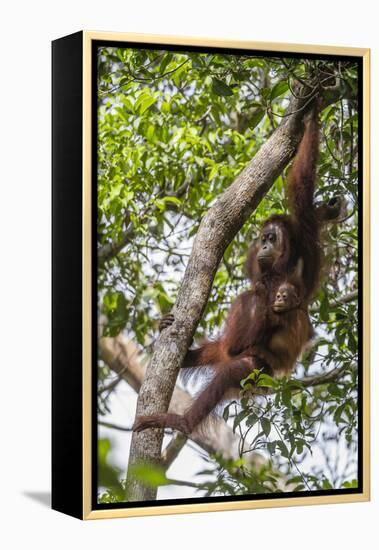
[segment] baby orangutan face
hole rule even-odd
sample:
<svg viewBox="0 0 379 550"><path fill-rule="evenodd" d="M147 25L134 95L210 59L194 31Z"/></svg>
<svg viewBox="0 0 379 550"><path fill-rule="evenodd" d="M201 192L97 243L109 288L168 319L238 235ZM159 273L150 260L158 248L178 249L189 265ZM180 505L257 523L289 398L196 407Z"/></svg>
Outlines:
<svg viewBox="0 0 379 550"><path fill-rule="evenodd" d="M283 313L289 311L298 307L301 301L296 288L294 285L288 282L280 284L275 297L275 301L273 307L274 312L279 313Z"/></svg>

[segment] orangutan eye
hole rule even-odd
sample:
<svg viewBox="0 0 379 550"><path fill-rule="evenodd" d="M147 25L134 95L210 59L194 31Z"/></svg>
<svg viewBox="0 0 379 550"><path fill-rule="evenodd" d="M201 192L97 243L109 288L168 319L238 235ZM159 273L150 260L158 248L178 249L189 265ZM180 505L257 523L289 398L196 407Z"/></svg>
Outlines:
<svg viewBox="0 0 379 550"><path fill-rule="evenodd" d="M269 236L270 243L271 242L275 242L276 238L276 235L273 233L272 232Z"/></svg>

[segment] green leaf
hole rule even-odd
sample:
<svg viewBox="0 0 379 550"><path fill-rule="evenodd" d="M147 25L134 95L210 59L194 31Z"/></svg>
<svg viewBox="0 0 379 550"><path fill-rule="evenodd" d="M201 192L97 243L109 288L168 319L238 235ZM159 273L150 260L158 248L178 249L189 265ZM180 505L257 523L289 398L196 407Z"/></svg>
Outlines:
<svg viewBox="0 0 379 550"><path fill-rule="evenodd" d="M169 203L177 205L177 206L181 206L182 203L181 200L174 196L167 196L162 199L162 201L165 203Z"/></svg>
<svg viewBox="0 0 379 550"><path fill-rule="evenodd" d="M287 448L285 444L281 441L277 441L277 446L279 449L283 457L287 458L289 457L289 453Z"/></svg>
<svg viewBox="0 0 379 550"><path fill-rule="evenodd" d="M334 396L337 397L343 397L344 393L343 389L338 386L337 384L333 383L332 383L328 385L328 390L329 394Z"/></svg>
<svg viewBox="0 0 379 550"><path fill-rule="evenodd" d="M357 479L353 479L351 482L347 481L346 481L342 484L342 488L357 488L358 486L358 481Z"/></svg>
<svg viewBox="0 0 379 550"><path fill-rule="evenodd" d="M271 431L271 423L269 419L265 417L262 417L260 421L261 423L262 429L266 436L267 437L268 437Z"/></svg>
<svg viewBox="0 0 379 550"><path fill-rule="evenodd" d="M222 126L222 122L220 117L221 111L217 103L212 104L211 113L218 126Z"/></svg>
<svg viewBox="0 0 379 550"><path fill-rule="evenodd" d="M211 181L218 175L220 167L216 162L211 169L208 176L208 180Z"/></svg>
<svg viewBox="0 0 379 550"><path fill-rule="evenodd" d="M148 97L142 101L140 105L139 110L140 115L144 114L148 108L149 109L156 101L156 98L152 97Z"/></svg>
<svg viewBox="0 0 379 550"><path fill-rule="evenodd" d="M278 384L277 380L276 380L272 377L264 373L260 373L256 384L259 387L276 388Z"/></svg>
<svg viewBox="0 0 379 550"><path fill-rule="evenodd" d="M231 88L224 82L216 78L212 78L212 88L215 93L220 96L232 96L233 92Z"/></svg>
<svg viewBox="0 0 379 550"><path fill-rule="evenodd" d="M98 442L98 460L103 463L105 463L107 459L107 456L111 449L110 439L99 439Z"/></svg>
<svg viewBox="0 0 379 550"><path fill-rule="evenodd" d="M165 101L161 103L161 109L162 113L166 114L170 113L170 103Z"/></svg>
<svg viewBox="0 0 379 550"><path fill-rule="evenodd" d="M325 294L323 298L321 301L320 308L319 313L320 311L320 319L325 322L327 322L329 318L329 303L328 298Z"/></svg>
<svg viewBox="0 0 379 550"><path fill-rule="evenodd" d="M236 429L246 416L248 416L249 412L248 410L243 410L239 413L238 413L234 419L233 426L233 431L234 433Z"/></svg>
<svg viewBox="0 0 379 550"><path fill-rule="evenodd" d="M124 105L127 111L129 111L132 113L134 112L134 108L131 100L124 95L121 96L121 101Z"/></svg>
<svg viewBox="0 0 379 550"><path fill-rule="evenodd" d="M249 123L249 127L250 129L254 129L261 121L263 118L265 114L265 110L263 109L256 109L252 115L251 115Z"/></svg>
<svg viewBox="0 0 379 550"><path fill-rule="evenodd" d="M304 385L302 381L297 379L290 379L288 382L288 388L292 390L299 389L304 389Z"/></svg>
<svg viewBox="0 0 379 550"><path fill-rule="evenodd" d="M159 68L159 72L162 74L160 75L164 74L168 65L172 59L173 57L173 53L169 52L165 54L162 60Z"/></svg>
<svg viewBox="0 0 379 550"><path fill-rule="evenodd" d="M259 417L254 413L250 413L246 421L246 425L249 427L251 427L256 424L259 419Z"/></svg>
<svg viewBox="0 0 379 550"><path fill-rule="evenodd" d="M280 81L273 87L271 91L270 98L272 100L282 95L287 92L289 88L288 83L287 81Z"/></svg>
<svg viewBox="0 0 379 550"><path fill-rule="evenodd" d="M304 442L301 440L297 440L296 445L296 451L298 455L301 455L303 451L304 446Z"/></svg>
<svg viewBox="0 0 379 550"><path fill-rule="evenodd" d="M278 441L274 441L272 442L268 442L267 445L267 449L270 454L270 455L274 455L276 450L277 442Z"/></svg>
<svg viewBox="0 0 379 550"><path fill-rule="evenodd" d="M345 407L346 409L347 403L342 403L342 404L338 406L334 413L334 414L333 418L335 423L338 425L341 423L342 417L342 415L344 412Z"/></svg>
<svg viewBox="0 0 379 550"><path fill-rule="evenodd" d="M169 481L166 476L164 469L158 466L154 465L146 465L140 464L138 465L134 465L131 469L131 475L136 478L144 485L150 487L157 487L169 484Z"/></svg>
<svg viewBox="0 0 379 550"><path fill-rule="evenodd" d="M265 87L263 88L261 88L261 94L264 99L268 99L270 97L271 93L271 88Z"/></svg>
<svg viewBox="0 0 379 550"><path fill-rule="evenodd" d="M121 500L123 495L122 487L119 481L119 470L108 463L108 455L111 449L111 445L109 439L98 439L98 485L104 487L113 492L116 500Z"/></svg>
<svg viewBox="0 0 379 550"><path fill-rule="evenodd" d="M223 418L225 422L227 422L229 417L230 411L230 404L228 405L224 408L223 414Z"/></svg>
<svg viewBox="0 0 379 550"><path fill-rule="evenodd" d="M166 205L163 199L158 199L154 200L154 203L158 209L162 212L165 211Z"/></svg>
<svg viewBox="0 0 379 550"><path fill-rule="evenodd" d="M292 403L291 404L292 393L290 389L286 388L282 393L282 398L284 405L288 407L289 408L291 407Z"/></svg>
<svg viewBox="0 0 379 550"><path fill-rule="evenodd" d="M322 488L325 489L333 489L333 487L331 483L330 483L328 479L324 479L322 483Z"/></svg>

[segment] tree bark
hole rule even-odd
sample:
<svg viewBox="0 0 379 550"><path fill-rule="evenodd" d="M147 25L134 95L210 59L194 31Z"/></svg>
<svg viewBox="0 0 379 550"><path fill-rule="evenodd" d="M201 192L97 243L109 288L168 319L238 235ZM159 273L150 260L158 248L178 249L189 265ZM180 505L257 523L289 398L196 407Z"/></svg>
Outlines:
<svg viewBox="0 0 379 550"><path fill-rule="evenodd" d="M310 104L308 99L292 97L287 112L280 125L242 172L209 210L202 220L198 231L180 289L172 312L175 318L173 325L162 332L158 338L137 403L136 416L167 412L179 369L207 303L213 280L221 259L226 248L258 205L262 198L293 157L304 131L304 115ZM163 430L154 429L132 434L127 481L127 499L131 501L142 501L156 499L156 489L145 487L129 473L137 463L160 463Z"/></svg>

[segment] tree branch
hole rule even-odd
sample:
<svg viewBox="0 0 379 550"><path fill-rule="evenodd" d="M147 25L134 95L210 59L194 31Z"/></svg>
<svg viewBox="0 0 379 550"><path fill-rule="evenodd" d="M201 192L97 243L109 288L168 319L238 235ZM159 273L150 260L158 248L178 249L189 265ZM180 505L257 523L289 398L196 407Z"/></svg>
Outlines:
<svg viewBox="0 0 379 550"><path fill-rule="evenodd" d="M125 427L120 425L109 422L99 420L97 424L110 429L113 429L125 432L131 432L132 430L132 428Z"/></svg>
<svg viewBox="0 0 379 550"><path fill-rule="evenodd" d="M179 432L176 432L173 436L171 440L162 453L161 460L161 464L164 469L167 470L175 460L185 445L188 439L186 435Z"/></svg>
<svg viewBox="0 0 379 550"><path fill-rule="evenodd" d="M358 298L359 292L358 290L353 290L345 295L340 297L337 299L330 302L329 303L329 309L333 309L337 307L342 304L350 303ZM311 314L312 313L316 313L319 311L319 307L313 305L310 309Z"/></svg>
<svg viewBox="0 0 379 550"><path fill-rule="evenodd" d="M329 383L335 382L339 379L346 373L347 367L345 364L344 366L335 368L329 372L311 376L305 377L300 380L304 387L312 387Z"/></svg>
<svg viewBox="0 0 379 550"><path fill-rule="evenodd" d="M131 221L128 215L125 223L126 227L118 241L114 242L109 242L98 248L97 253L98 266L101 268L107 262L119 254L127 244L129 244L135 236L135 229ZM165 197L169 197L182 198L185 194L191 184L191 180L187 179L175 192L165 194ZM166 211L177 211L179 207L175 204L166 204ZM154 212L155 208L152 206L143 212L143 216L149 216Z"/></svg>
<svg viewBox="0 0 379 550"><path fill-rule="evenodd" d="M130 224L125 230L121 237L119 241L115 242L107 243L98 249L97 254L98 266L102 267L107 261L115 256L130 242L134 235L134 227Z"/></svg>
<svg viewBox="0 0 379 550"><path fill-rule="evenodd" d="M144 379L146 370L146 360L135 344L120 334L116 337L102 337L99 341L99 352L101 357L111 370L118 374L124 380L138 393ZM238 459L240 438L232 431L222 418L215 416L212 426L212 430L195 430L189 438L208 454L220 454L226 459ZM181 415L189 408L193 400L190 394L176 386L170 404L170 411ZM175 449L175 457L173 448L168 448L161 454L164 462L169 460L167 456L173 461L179 453L180 449L178 445L172 441L172 445ZM253 465L261 465L262 461L260 455L256 455L252 457ZM129 429L112 425L111 427L125 431ZM99 424L104 422L100 420Z"/></svg>
<svg viewBox="0 0 379 550"><path fill-rule="evenodd" d="M295 380L301 383L303 387L313 387L338 381L347 371L347 367L345 364L344 366L335 368L329 372L305 377ZM254 387L248 390L248 395L265 395L265 396L277 393L278 390L274 388L265 388ZM292 391L297 392L302 388L294 387Z"/></svg>

